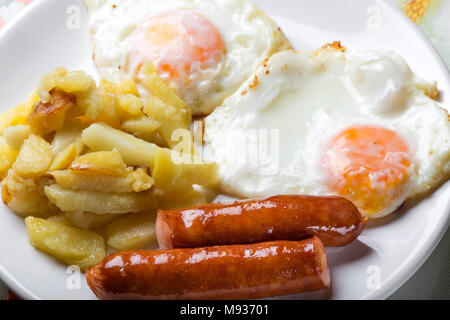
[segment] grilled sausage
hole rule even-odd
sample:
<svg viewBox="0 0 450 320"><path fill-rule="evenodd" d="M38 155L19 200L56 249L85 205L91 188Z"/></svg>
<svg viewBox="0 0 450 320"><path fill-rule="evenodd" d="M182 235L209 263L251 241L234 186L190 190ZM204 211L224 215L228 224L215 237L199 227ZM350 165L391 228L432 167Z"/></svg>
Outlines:
<svg viewBox="0 0 450 320"><path fill-rule="evenodd" d="M330 287L330 274L327 262L326 252L319 238L315 237L300 242L280 241L246 245L219 246L189 249L177 249L161 251L138 251L120 252L109 256L95 266L87 270L86 276L89 286L100 299L244 299L259 298L317 290Z"/></svg>
<svg viewBox="0 0 450 320"><path fill-rule="evenodd" d="M338 197L322 197L290 195L286 196L277 196L261 200L252 200L238 201L231 203L219 203L207 204L192 208L166 211L160 210L157 215L156 230L159 245L161 249L196 247L215 245L242 244L279 240L301 240L315 235L319 237L326 246L343 246L355 240L365 227L366 219L362 217L357 208L348 200Z"/></svg>

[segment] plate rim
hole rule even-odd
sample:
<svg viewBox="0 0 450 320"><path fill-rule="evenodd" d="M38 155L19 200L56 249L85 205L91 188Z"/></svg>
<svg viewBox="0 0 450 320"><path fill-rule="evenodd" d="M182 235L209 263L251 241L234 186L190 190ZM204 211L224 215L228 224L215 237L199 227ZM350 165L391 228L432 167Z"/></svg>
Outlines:
<svg viewBox="0 0 450 320"><path fill-rule="evenodd" d="M436 248L445 234L450 225L450 202L449 202L444 213L435 228L436 234L429 236L427 240L420 249L420 254L416 254L403 262L399 268L384 281L380 290L372 290L357 300L374 299L380 300L388 298L413 276L418 270L428 259ZM426 46L426 48L432 55L441 70L446 70L443 73L448 84L450 84L450 70L437 50L432 43L420 29L398 8L392 3L387 0L373 0L373 2L383 7L407 25L409 29L414 31L416 34ZM23 299L32 300L43 300L35 294L12 275L9 271L5 269L0 261L0 278L8 288ZM0 32L0 40L8 34L19 23L38 7L45 3L54 0L41 0L35 1L30 4L8 22ZM449 95L448 100L450 100L450 90L447 94ZM440 187L446 183L444 182Z"/></svg>
<svg viewBox="0 0 450 320"><path fill-rule="evenodd" d="M442 223L437 225L438 232L434 236L430 236L420 250L421 254L417 254L410 258L410 261L404 261L401 267L397 268L396 272L392 274L387 278L386 282L379 291L371 291L360 298L360 300L381 299L387 299L412 277L423 265L429 258L441 241L450 225L450 200L446 208L446 215L441 216ZM376 2L395 15L405 23L416 33L432 54L435 60L438 62L440 69L445 70L444 74L447 82L450 86L450 69L444 61L442 57L434 46L431 41L415 23L408 18L403 12L392 3L387 0L376 0ZM446 184L444 181L440 186L433 190L433 192ZM450 100L450 96L446 99ZM450 91L447 93L450 95Z"/></svg>

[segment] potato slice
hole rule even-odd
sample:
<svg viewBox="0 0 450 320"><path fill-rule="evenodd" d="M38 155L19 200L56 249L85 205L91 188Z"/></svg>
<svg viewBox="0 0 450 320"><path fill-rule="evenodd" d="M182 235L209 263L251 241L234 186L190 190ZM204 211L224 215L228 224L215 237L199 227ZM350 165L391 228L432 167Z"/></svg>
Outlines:
<svg viewBox="0 0 450 320"><path fill-rule="evenodd" d="M52 153L50 144L43 139L35 135L31 135L23 144L18 155L13 167L18 174L24 177L38 177L44 175L48 169L53 159L53 155Z"/></svg>
<svg viewBox="0 0 450 320"><path fill-rule="evenodd" d="M121 215L108 214L98 215L97 214L80 211L75 211L71 212L66 212L65 217L76 227L83 229L92 229L102 227L115 220L121 217Z"/></svg>
<svg viewBox="0 0 450 320"><path fill-rule="evenodd" d="M126 172L127 168L125 163L122 158L121 154L115 149L111 151L103 151L93 152L83 155L79 157L70 165L70 169L79 171L83 171L87 173L94 173L117 174L121 174Z"/></svg>
<svg viewBox="0 0 450 320"><path fill-rule="evenodd" d="M155 68L149 60L144 66L143 70L146 76L143 80L144 85L151 90L152 94L166 104L175 107L179 111L187 111L182 113L184 113L187 121L190 123L191 119L191 113L190 109L183 100L176 95L175 91L170 88L166 83L158 74Z"/></svg>
<svg viewBox="0 0 450 320"><path fill-rule="evenodd" d="M211 163L185 163L175 164L173 160L173 152L162 149L156 153L155 164L154 168L152 172L152 176L155 182L155 187L166 192L177 192L180 190L184 190L194 184L206 186L213 186L217 184L219 180L217 164Z"/></svg>
<svg viewBox="0 0 450 320"><path fill-rule="evenodd" d="M96 191L120 193L137 192L148 190L153 187L153 178L149 176L146 169L142 168L138 168L137 170L128 172L124 174L120 175L93 174L88 172L76 170L65 170L48 172L55 178L57 184L65 189L80 190Z"/></svg>
<svg viewBox="0 0 450 320"><path fill-rule="evenodd" d="M134 193L126 193L120 194L103 192L83 191L75 191L62 188L56 184L45 187L45 193L51 202L54 204L64 212L73 211L83 211L98 214L119 214L135 212L139 212L157 207L156 199L148 192Z"/></svg>
<svg viewBox="0 0 450 320"><path fill-rule="evenodd" d="M146 140L150 137L154 136L156 130L158 130L161 126L160 122L150 118L143 116L142 117L129 119L122 124L122 128L126 131L130 133L139 138Z"/></svg>
<svg viewBox="0 0 450 320"><path fill-rule="evenodd" d="M121 116L121 112L120 108L118 104L116 93L116 85L112 83L105 80L102 80L97 90L93 95L95 97L97 94L99 100L94 103L89 103L85 112L84 116L92 122L103 122L108 124L115 128L120 127Z"/></svg>
<svg viewBox="0 0 450 320"><path fill-rule="evenodd" d="M52 141L51 146L53 154L56 155L60 153L70 145L76 142L77 146L77 152L79 155L82 151L83 144L81 138L82 126L71 124L73 125L68 125L64 127L57 131Z"/></svg>
<svg viewBox="0 0 450 320"><path fill-rule="evenodd" d="M39 102L28 118L32 131L42 135L58 130L63 126L65 119L66 111L76 106L76 101L77 99L75 95L67 93L59 89L55 88L50 91L50 100L47 102Z"/></svg>
<svg viewBox="0 0 450 320"><path fill-rule="evenodd" d="M191 121L190 115L188 114L187 110L183 109L180 110L170 105L166 104L158 98L150 96L147 101L144 107L144 113L149 117L153 119L162 124L158 129L158 131L164 139L169 146L173 146L178 141L174 141L172 137L173 132L178 129L184 129L189 130L189 128Z"/></svg>
<svg viewBox="0 0 450 320"><path fill-rule="evenodd" d="M193 207L204 204L208 202L206 196L200 192L195 190L191 190L193 191L182 194L179 194L176 196L173 195L168 197L166 196L157 197L158 201L158 208L166 210L173 210L182 208L186 208Z"/></svg>
<svg viewBox="0 0 450 320"><path fill-rule="evenodd" d="M68 265L77 265L83 270L101 261L105 256L105 248L104 239L99 235L91 231L83 230L63 225L59 223L28 216L25 221L27 227L30 244L39 250L48 254Z"/></svg>
<svg viewBox="0 0 450 320"><path fill-rule="evenodd" d="M137 88L136 84L133 80L129 79L125 79L120 81L117 87L117 93L123 95L131 94L135 96L139 96L138 88Z"/></svg>
<svg viewBox="0 0 450 320"><path fill-rule="evenodd" d="M19 150L21 147L23 143L29 136L31 132L31 128L27 125L17 125L15 126L11 126L5 129L3 133L3 136L11 149L15 150Z"/></svg>
<svg viewBox="0 0 450 320"><path fill-rule="evenodd" d="M37 179L27 178L20 177L13 169L10 169L6 178L2 182L2 200L12 211L23 217L32 216L45 218L60 213L60 210L50 202L44 192L45 186L54 182L49 178L44 176Z"/></svg>
<svg viewBox="0 0 450 320"><path fill-rule="evenodd" d="M77 147L76 143L74 143L65 148L61 153L57 154L50 167L49 170L53 171L54 170L61 170L66 168L70 166L70 165L75 159L77 155Z"/></svg>
<svg viewBox="0 0 450 320"><path fill-rule="evenodd" d="M156 238L155 226L156 214L144 212L131 215L125 218L119 219L113 222L106 227L106 236L107 242L110 246L119 250L127 250L140 249L150 245L155 242Z"/></svg>
<svg viewBox="0 0 450 320"><path fill-rule="evenodd" d="M157 146L137 138L131 135L112 128L104 124L94 124L83 131L82 138L85 144L94 150L111 150L116 147L128 165L147 165L151 169L155 184L160 188L165 190L178 189L182 189L187 185L197 184L208 186L215 185L218 181L218 168L216 164L210 163L204 163L188 154L188 163L177 164L173 161L180 162L184 162L183 157L180 157L178 152L163 148ZM155 166L157 161L158 167Z"/></svg>
<svg viewBox="0 0 450 320"><path fill-rule="evenodd" d="M0 134L2 134L6 128L10 126L14 126L22 124L26 124L28 119L29 115L33 109L35 103L39 102L39 98L36 93L32 93L29 97L27 102L20 104L9 110L8 110L0 115Z"/></svg>
<svg viewBox="0 0 450 320"><path fill-rule="evenodd" d="M67 71L64 67L60 67L49 73L43 75L41 81L37 90L37 92L42 102L47 102L51 100L50 92L52 89L57 88L62 90L68 93L77 93L87 91L92 88L96 88L96 84L94 79L83 71Z"/></svg>
<svg viewBox="0 0 450 320"><path fill-rule="evenodd" d="M4 179L7 174L8 171L11 167L15 161L19 151L11 149L8 144L3 137L0 136L0 179Z"/></svg>
<svg viewBox="0 0 450 320"><path fill-rule="evenodd" d="M47 218L46 220L48 221L57 223L72 227L74 227L75 226L71 220L67 218L65 214L63 213Z"/></svg>
<svg viewBox="0 0 450 320"><path fill-rule="evenodd" d="M88 147L94 151L109 151L115 148L119 151L126 164L136 166L146 165L152 168L154 163L155 152L161 148L156 145L137 138L132 135L113 128L103 123L95 123L83 131L82 136L83 141Z"/></svg>
<svg viewBox="0 0 450 320"><path fill-rule="evenodd" d="M118 97L118 102L119 106L122 110L123 111L130 116L137 116L142 115L143 102L142 99L132 94L127 94Z"/></svg>

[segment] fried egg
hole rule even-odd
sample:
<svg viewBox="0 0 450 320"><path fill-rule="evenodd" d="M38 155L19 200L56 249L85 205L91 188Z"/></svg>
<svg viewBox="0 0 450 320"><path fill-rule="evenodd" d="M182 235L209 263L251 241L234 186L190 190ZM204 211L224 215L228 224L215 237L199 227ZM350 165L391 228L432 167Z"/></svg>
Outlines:
<svg viewBox="0 0 450 320"><path fill-rule="evenodd" d="M219 163L222 191L241 197L261 197L282 194L340 195L352 201L362 213L371 218L381 217L393 212L407 199L419 197L450 177L450 126L448 112L433 99L438 93L435 82L422 80L416 77L403 59L392 51L360 49L348 50L337 45L314 52L300 52L288 51L275 54L232 95L205 120L205 158Z"/></svg>
<svg viewBox="0 0 450 320"><path fill-rule="evenodd" d="M289 42L275 23L254 5L244 0L84 0L88 10L91 35L94 48L94 58L101 76L111 81L119 81L125 78L139 77L142 65L148 61L153 62L160 76L167 81L176 92L191 108L194 115L207 115L228 96L238 89L243 82L269 57L275 53L292 47ZM147 94L146 90L141 86L141 94Z"/></svg>

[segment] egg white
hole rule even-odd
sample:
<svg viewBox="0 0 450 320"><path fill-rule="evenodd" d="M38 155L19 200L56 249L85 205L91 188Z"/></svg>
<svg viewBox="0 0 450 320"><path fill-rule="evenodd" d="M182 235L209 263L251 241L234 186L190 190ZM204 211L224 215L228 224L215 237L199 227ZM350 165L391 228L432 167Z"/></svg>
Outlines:
<svg viewBox="0 0 450 320"><path fill-rule="evenodd" d="M220 165L221 186L224 191L240 197L263 197L278 194L301 194L324 195L334 194L326 184L325 170L321 165L323 151L334 136L343 130L354 125L374 125L393 130L408 143L414 157L408 182L399 192L397 199L388 207L370 217L379 217L393 212L407 199L428 191L450 176L450 125L447 111L427 95L436 95L436 83L418 79L412 72L404 60L393 52L382 50L348 50L344 52L330 48L313 52L301 52L287 51L276 54L230 97L205 120L205 158L216 162ZM279 151L270 155L254 138L255 130L278 129L279 139ZM258 161L249 161L255 152L269 155ZM245 161L236 161L234 155L244 153L250 154ZM238 132L243 142L232 136L233 131ZM278 166L278 170L267 170Z"/></svg>
<svg viewBox="0 0 450 320"><path fill-rule="evenodd" d="M129 57L131 48L130 36L140 22L163 13L175 10L191 10L202 15L215 25L222 36L225 47L224 57L218 65L212 68L203 69L189 76L188 81L170 82L178 94L192 109L194 115L203 115L208 114L228 96L238 89L241 84L271 55L282 50L291 48L290 44L276 24L254 5L245 0L84 0L88 9L92 40L94 47L95 61L102 77L112 81L118 81L124 78L134 77L136 71L134 66L130 64ZM168 78L162 73L163 78Z"/></svg>

